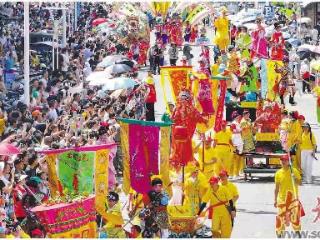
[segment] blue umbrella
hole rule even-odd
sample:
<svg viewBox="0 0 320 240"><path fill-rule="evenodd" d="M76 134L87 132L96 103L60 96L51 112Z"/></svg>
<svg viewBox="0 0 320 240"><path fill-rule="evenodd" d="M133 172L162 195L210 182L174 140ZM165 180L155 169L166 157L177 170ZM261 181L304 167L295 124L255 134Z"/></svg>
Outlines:
<svg viewBox="0 0 320 240"><path fill-rule="evenodd" d="M287 40L285 41L291 45L291 46L295 48L300 46L301 45L301 41L298 39L294 38L290 38Z"/></svg>
<svg viewBox="0 0 320 240"><path fill-rule="evenodd" d="M109 81L104 81L103 84L102 90L107 91L105 90L110 90L125 89L132 88L137 84L133 79L124 77L119 77L117 78L112 78L107 80Z"/></svg>

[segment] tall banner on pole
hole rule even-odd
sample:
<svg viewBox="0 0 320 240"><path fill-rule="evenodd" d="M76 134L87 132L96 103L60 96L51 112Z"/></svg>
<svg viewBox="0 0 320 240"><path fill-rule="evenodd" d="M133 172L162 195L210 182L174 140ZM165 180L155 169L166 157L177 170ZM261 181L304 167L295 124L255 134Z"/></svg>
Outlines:
<svg viewBox="0 0 320 240"><path fill-rule="evenodd" d="M160 80L161 84L164 94L164 99L166 103L171 102L177 103L177 97L178 97L181 90L189 90L191 93L191 82L189 76L192 71L192 67L190 66L163 66L165 67L161 67L160 75L161 74Z"/></svg>
<svg viewBox="0 0 320 240"><path fill-rule="evenodd" d="M168 171L170 147L169 141L170 135L170 128L171 124L159 122L150 122L127 119L120 119L121 139L121 144L123 152L123 163L124 169L123 173L124 177L123 182L123 189L125 193L129 193L130 187L137 192L141 193L145 193L151 190L151 176L161 174L165 183L169 178L169 171ZM162 144L166 142L166 146ZM159 157L159 149L161 157ZM160 150L159 147L159 142L160 144Z"/></svg>

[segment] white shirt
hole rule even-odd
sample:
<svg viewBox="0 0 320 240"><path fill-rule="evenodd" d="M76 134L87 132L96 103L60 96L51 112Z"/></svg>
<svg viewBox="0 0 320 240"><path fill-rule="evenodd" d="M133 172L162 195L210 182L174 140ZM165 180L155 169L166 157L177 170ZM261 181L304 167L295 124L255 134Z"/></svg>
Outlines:
<svg viewBox="0 0 320 240"><path fill-rule="evenodd" d="M309 64L308 64L304 62L301 63L300 74L303 74L307 72L310 72L310 68Z"/></svg>
<svg viewBox="0 0 320 240"><path fill-rule="evenodd" d="M47 115L49 119L53 119L51 120L56 121L58 119L58 115L56 109L50 109Z"/></svg>

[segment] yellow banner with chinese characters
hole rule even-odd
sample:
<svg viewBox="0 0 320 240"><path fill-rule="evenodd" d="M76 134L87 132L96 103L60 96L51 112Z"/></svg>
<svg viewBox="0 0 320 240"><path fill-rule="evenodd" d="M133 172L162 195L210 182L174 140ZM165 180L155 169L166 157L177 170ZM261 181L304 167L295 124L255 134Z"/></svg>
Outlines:
<svg viewBox="0 0 320 240"><path fill-rule="evenodd" d="M103 216L106 214L105 204L106 202L106 197L108 193L108 175L109 153L109 149L104 149L96 151L95 160L95 192L96 196L95 197L95 207L98 213Z"/></svg>
<svg viewBox="0 0 320 240"><path fill-rule="evenodd" d="M87 223L89 224L84 225L79 228L73 229L72 230L61 233L53 234L48 234L48 238L71 238L69 239L78 238L96 238L97 236L97 225L95 221L91 222Z"/></svg>
<svg viewBox="0 0 320 240"><path fill-rule="evenodd" d="M280 139L279 134L277 133L256 133L256 141L279 141Z"/></svg>
<svg viewBox="0 0 320 240"><path fill-rule="evenodd" d="M168 104L168 101L176 103L178 97L181 90L189 90L191 93L191 82L189 76L192 71L192 67L190 66L163 66L165 67L161 67L160 75L160 81L163 91L165 103Z"/></svg>

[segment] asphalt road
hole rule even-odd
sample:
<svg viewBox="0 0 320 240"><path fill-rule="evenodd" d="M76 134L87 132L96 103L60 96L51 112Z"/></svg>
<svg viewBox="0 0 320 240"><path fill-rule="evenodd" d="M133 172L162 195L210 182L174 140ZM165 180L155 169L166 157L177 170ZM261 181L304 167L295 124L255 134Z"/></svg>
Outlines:
<svg viewBox="0 0 320 240"><path fill-rule="evenodd" d="M273 205L274 195L274 179L272 174L261 174L253 175L253 179L246 181L242 179L235 182L238 187L240 195L237 205L238 211L232 235L233 238L275 238L275 224L276 210ZM300 186L300 199L304 207L306 214L302 219L302 226L303 230L320 230L320 219L315 224L313 221L317 214L311 210L318 204L317 198L320 197L320 161L314 161L313 171L314 179L314 184L304 185ZM299 95L299 92L296 96L297 105L293 107L288 106L289 110L297 110L306 117L306 121L312 125L312 129L316 137L319 146L320 143L320 129L316 119L316 98L309 94ZM160 85L160 76L154 76L157 94L157 103L155 104L156 116L156 120L160 120L161 116L165 111L165 104L163 96L163 91ZM198 66L198 57L200 53L200 47L194 47L192 52L195 57L193 61L194 66ZM144 78L146 75L146 70L139 72L140 77ZM168 57L165 58L167 64L169 61ZM316 155L320 159L320 153ZM182 55L180 51L180 60ZM288 104L288 98L285 102Z"/></svg>

